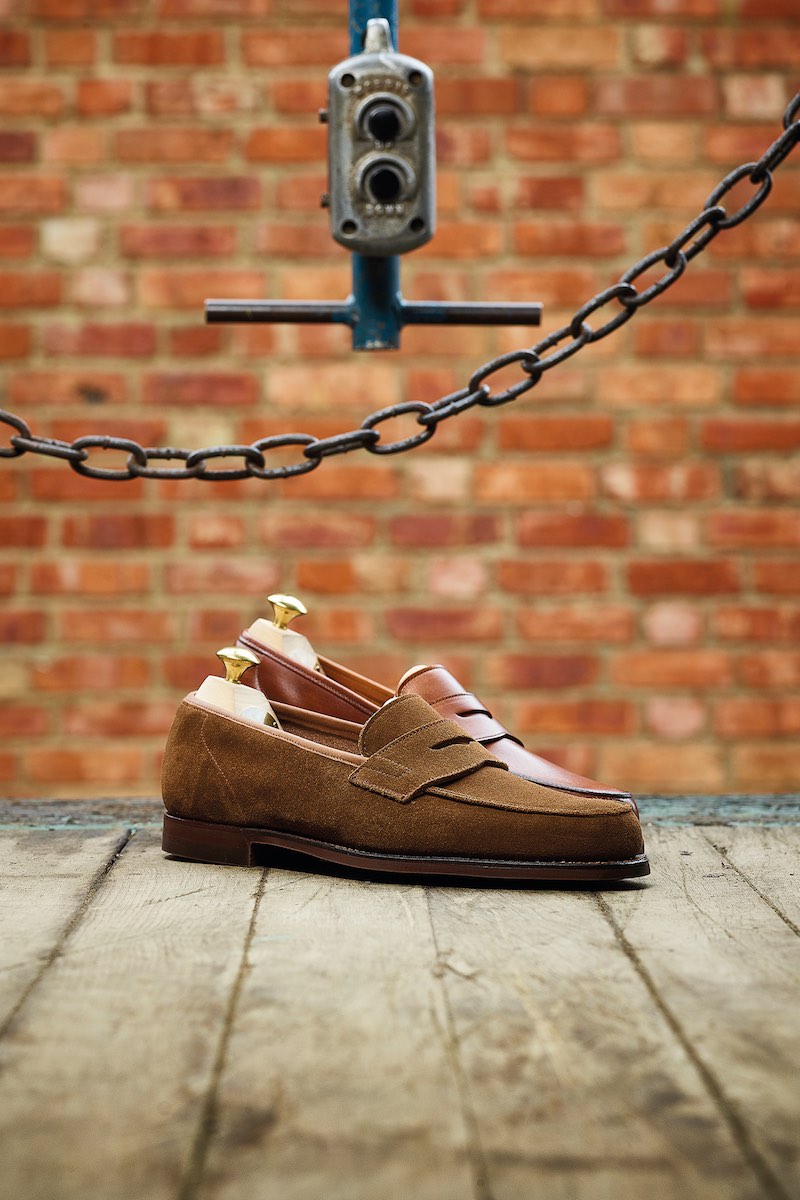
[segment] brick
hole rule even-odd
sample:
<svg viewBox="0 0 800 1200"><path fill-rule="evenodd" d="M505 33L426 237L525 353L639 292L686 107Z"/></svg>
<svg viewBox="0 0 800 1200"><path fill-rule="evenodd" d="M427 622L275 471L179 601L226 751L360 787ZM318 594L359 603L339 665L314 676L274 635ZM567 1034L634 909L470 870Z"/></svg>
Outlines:
<svg viewBox="0 0 800 1200"><path fill-rule="evenodd" d="M694 122L679 123L671 119L651 120L629 122L629 134L632 157L662 167L668 162L675 162L681 169L697 158L697 130ZM665 235L652 241L653 246L670 242L676 231L671 227ZM652 240L648 234L646 245Z"/></svg>
<svg viewBox="0 0 800 1200"><path fill-rule="evenodd" d="M684 64L687 58L689 47L688 31L682 28L649 25L636 27L632 30L633 38L633 57L636 64L651 67L679 66Z"/></svg>
<svg viewBox="0 0 800 1200"><path fill-rule="evenodd" d="M727 560L700 560L689 559L670 561L640 561L630 563L627 570L628 584L632 594L643 596L665 594L721 595L739 591L741 584L737 564Z"/></svg>
<svg viewBox="0 0 800 1200"><path fill-rule="evenodd" d="M387 466L369 466L339 465L328 463L323 468L311 474L287 480L278 486L279 494L286 499L336 500L346 503L360 503L366 500L387 500L398 496L398 478ZM298 461L296 454L290 461Z"/></svg>
<svg viewBox="0 0 800 1200"><path fill-rule="evenodd" d="M659 319L650 319L635 329L636 354L640 357L692 358L697 356L699 345L699 332L693 322L677 318Z"/></svg>
<svg viewBox="0 0 800 1200"><path fill-rule="evenodd" d="M0 642L12 644L38 644L44 639L46 626L44 613L29 610L7 610L0 611Z"/></svg>
<svg viewBox="0 0 800 1200"><path fill-rule="evenodd" d="M508 451L538 451L545 452L569 450L573 451L601 449L610 445L613 437L613 425L610 417L600 414L552 415L538 414L533 416L517 416L501 417L498 423L498 438L501 449Z"/></svg>
<svg viewBox="0 0 800 1200"><path fill-rule="evenodd" d="M539 737L543 734L559 734L584 737L588 734L616 736L635 732L637 725L635 708L630 702L618 700L586 699L571 701L548 699L544 701L539 700L523 701L516 706L515 730L532 733Z"/></svg>
<svg viewBox="0 0 800 1200"><path fill-rule="evenodd" d="M134 182L129 176L116 173L112 175L89 176L75 180L74 189L77 210L97 213L110 213L122 211L132 206L134 202Z"/></svg>
<svg viewBox="0 0 800 1200"><path fill-rule="evenodd" d="M193 594L206 595L225 594L261 596L276 589L281 584L278 564L267 562L242 561L236 558L222 558L202 559L196 556L189 561L168 563L165 568L165 586L168 593L175 595Z"/></svg>
<svg viewBox="0 0 800 1200"><path fill-rule="evenodd" d="M473 555L458 555L432 559L425 567L426 593L432 595L446 597L462 601L471 597L476 598L484 595L488 586L489 573L486 565Z"/></svg>
<svg viewBox="0 0 800 1200"><path fill-rule="evenodd" d="M597 389L599 402L617 408L666 405L683 408L701 408L716 405L721 397L721 384L719 373L715 368L699 364L661 365L655 372L651 365L606 366L600 376Z"/></svg>
<svg viewBox="0 0 800 1200"><path fill-rule="evenodd" d="M74 303L86 307L128 307L130 303L130 278L127 273L111 268L90 266L74 272L72 294Z"/></svg>
<svg viewBox="0 0 800 1200"><path fill-rule="evenodd" d="M692 737L705 730L707 723L707 714L706 705L699 700L691 697L656 696L648 700L645 705L645 727L658 737L667 740L680 740Z"/></svg>
<svg viewBox="0 0 800 1200"><path fill-rule="evenodd" d="M634 687L679 688L693 688L701 691L730 685L733 677L730 656L722 651L699 649L695 647L690 650L676 649L654 649L621 653L611 662L611 676L614 683Z"/></svg>
<svg viewBox="0 0 800 1200"><path fill-rule="evenodd" d="M474 495L478 501L488 503L527 504L531 502L559 504L569 500L587 500L593 498L595 491L594 473L589 467L566 461L543 462L535 471L530 466L500 465L480 463L476 465Z"/></svg>
<svg viewBox="0 0 800 1200"><path fill-rule="evenodd" d="M800 594L800 565L795 559L791 561L782 561L756 562L753 569L756 589L762 592L778 594Z"/></svg>
<svg viewBox="0 0 800 1200"><path fill-rule="evenodd" d="M594 598L587 608L561 607L550 609L519 607L517 620L520 635L527 640L553 642L602 642L624 643L631 640L634 627L632 610L619 605L601 605Z"/></svg>
<svg viewBox="0 0 800 1200"><path fill-rule="evenodd" d="M106 158L106 131L102 128L61 125L56 128L48 131L42 136L42 158L45 163L80 167L101 162Z"/></svg>
<svg viewBox="0 0 800 1200"><path fill-rule="evenodd" d="M439 163L453 167L468 167L488 162L492 154L492 137L487 129L452 125L446 126L439 126L436 131L436 152ZM438 182L442 183L442 175Z"/></svg>
<svg viewBox="0 0 800 1200"><path fill-rule="evenodd" d="M88 323L80 326L56 325L47 327L44 332L44 346L48 354L87 357L110 357L139 358L152 356L156 349L156 329L153 324L131 322L118 324L102 324Z"/></svg>
<svg viewBox="0 0 800 1200"><path fill-rule="evenodd" d="M735 403L744 406L783 407L800 406L800 373L796 370L768 367L742 368L735 373L733 395Z"/></svg>
<svg viewBox="0 0 800 1200"><path fill-rule="evenodd" d="M251 177L236 176L210 178L194 177L157 178L148 181L148 203L150 208L159 211L249 211L259 208L262 203L262 190L260 181Z"/></svg>
<svg viewBox="0 0 800 1200"><path fill-rule="evenodd" d="M628 422L625 431L627 449L633 454L649 458L662 458L685 457L688 444L688 426L685 417L669 417L635 420Z"/></svg>
<svg viewBox="0 0 800 1200"><path fill-rule="evenodd" d="M45 541L46 526L44 518L39 516L28 516L20 514L13 517L0 516L0 546L7 548L41 547Z"/></svg>
<svg viewBox="0 0 800 1200"><path fill-rule="evenodd" d="M57 262L70 266L85 262L95 256L99 248L101 231L98 220L90 218L59 217L43 221L41 227L41 249L43 256Z"/></svg>
<svg viewBox="0 0 800 1200"><path fill-rule="evenodd" d="M700 36L700 51L710 66L719 69L777 67L793 68L800 54L800 34L793 29L783 28L764 29L750 27L746 29L730 29L718 28L706 30Z"/></svg>
<svg viewBox="0 0 800 1200"><path fill-rule="evenodd" d="M0 227L0 259L22 259L31 257L35 246L36 238L36 231L32 225L9 225Z"/></svg>
<svg viewBox="0 0 800 1200"><path fill-rule="evenodd" d="M97 46L96 34L88 30L76 30L63 29L45 31L44 45L45 55L48 66L64 67L75 66L86 67L95 61Z"/></svg>
<svg viewBox="0 0 800 1200"><path fill-rule="evenodd" d="M290 224L270 221L256 230L256 247L259 252L273 257L290 258L306 258L319 259L337 254L336 242L334 243L327 228L322 225L311 228L306 224Z"/></svg>
<svg viewBox="0 0 800 1200"><path fill-rule="evenodd" d="M602 592L607 589L607 574L604 564L594 561L538 561L533 559L525 561L502 560L498 566L498 578L501 588L513 593L553 595Z"/></svg>
<svg viewBox="0 0 800 1200"><path fill-rule="evenodd" d="M797 352L797 319L771 315L760 323L758 316L715 318L704 331L705 354L709 360L752 362L756 358L793 357Z"/></svg>
<svg viewBox="0 0 800 1200"><path fill-rule="evenodd" d="M786 452L800 447L800 420L783 420L731 418L712 418L703 423L701 437L703 448L713 453L749 453L770 450Z"/></svg>
<svg viewBox="0 0 800 1200"><path fill-rule="evenodd" d="M486 664L487 675L493 686L500 689L521 690L532 688L564 688L590 684L595 681L597 673L597 659L592 655L539 655L507 654L489 657Z"/></svg>
<svg viewBox="0 0 800 1200"><path fill-rule="evenodd" d="M62 211L65 206L66 198L65 182L62 178L13 176L0 180L0 212L11 215L56 213Z"/></svg>
<svg viewBox="0 0 800 1200"><path fill-rule="evenodd" d="M623 79L598 79L595 90L595 103L599 114L607 116L666 116L673 117L709 115L715 112L718 104L716 82L710 78L703 76L692 77L684 75L677 80L671 76L627 77Z"/></svg>
<svg viewBox="0 0 800 1200"><path fill-rule="evenodd" d="M48 271L11 272L3 271L0 275L0 308L32 308L53 307L61 302L61 278L57 273Z"/></svg>
<svg viewBox="0 0 800 1200"><path fill-rule="evenodd" d="M608 223L589 223L572 221L544 222L540 220L533 223L517 223L514 227L513 242L515 251L518 255L585 257L609 257L623 252L626 248L624 235L620 225Z"/></svg>
<svg viewBox="0 0 800 1200"><path fill-rule="evenodd" d="M178 635L178 614L170 612L146 611L139 609L111 609L104 605L102 609L82 608L58 612L59 637L66 642L78 642L118 644L122 646L139 643L145 644L174 642Z"/></svg>
<svg viewBox="0 0 800 1200"><path fill-rule="evenodd" d="M696 516L686 512L646 512L639 515L637 522L638 543L642 549L675 553L696 551L700 543L700 526Z"/></svg>
<svg viewBox="0 0 800 1200"><path fill-rule="evenodd" d="M316 65L329 69L332 64L341 60L345 48L342 30L332 31L316 29L312 38L306 30L284 30L272 29L268 32L245 31L242 38L242 54L245 65L253 67L281 67L300 66L306 69ZM405 53L409 53L405 37L403 47Z"/></svg>
<svg viewBox="0 0 800 1200"><path fill-rule="evenodd" d="M271 15L274 5L274 0L160 0L159 15L166 18L207 17L221 16L245 20L263 18Z"/></svg>
<svg viewBox="0 0 800 1200"><path fill-rule="evenodd" d="M482 222L450 221L437 230L436 238L421 251L420 262L430 257L458 259L483 259L495 257L501 253L504 247L503 231L495 225Z"/></svg>
<svg viewBox="0 0 800 1200"><path fill-rule="evenodd" d="M63 112L65 105L65 96L62 88L46 81L26 78L0 79L0 115L12 118L39 117L55 117Z"/></svg>
<svg viewBox="0 0 800 1200"><path fill-rule="evenodd" d="M244 544L246 537L244 520L228 515L211 515L205 514L190 521L188 532L189 544L194 549L218 549L235 548Z"/></svg>
<svg viewBox="0 0 800 1200"><path fill-rule="evenodd" d="M4 323L0 328L0 360L8 360L25 358L30 351L31 343L31 331L28 326L7 324Z"/></svg>
<svg viewBox="0 0 800 1200"><path fill-rule="evenodd" d="M795 791L800 763L795 745L748 744L734 746L731 755L733 785L743 791L766 792Z"/></svg>
<svg viewBox="0 0 800 1200"><path fill-rule="evenodd" d="M183 30L176 32L148 32L128 31L116 33L113 42L113 57L115 62L123 64L136 64L150 67L169 66L206 66L220 64L224 59L223 32L215 30Z"/></svg>
<svg viewBox="0 0 800 1200"><path fill-rule="evenodd" d="M124 700L120 701L105 699L101 701L86 701L65 706L60 721L65 733L91 739L103 737L120 738L130 738L136 736L166 736L175 714L175 702L150 699L144 701Z"/></svg>
<svg viewBox="0 0 800 1200"><path fill-rule="evenodd" d="M169 331L169 351L171 355L178 358L185 357L192 358L218 355L223 349L223 330L217 327L188 326L183 328L176 328Z"/></svg>
<svg viewBox="0 0 800 1200"><path fill-rule="evenodd" d="M318 162L324 158L326 144L325 131L321 128L296 128L285 126L277 126L273 128L256 129L247 138L245 144L245 155L248 160L255 162Z"/></svg>
<svg viewBox="0 0 800 1200"><path fill-rule="evenodd" d="M743 295L748 306L754 308L797 308L800 304L800 269L749 268L742 272Z"/></svg>
<svg viewBox="0 0 800 1200"><path fill-rule="evenodd" d="M498 609L482 606L479 610L473 607L467 609L402 607L389 609L385 616L387 630L390 636L400 641L416 642L422 644L437 643L440 647L454 641L482 642L495 642L502 634L502 615Z"/></svg>
<svg viewBox="0 0 800 1200"><path fill-rule="evenodd" d="M34 133L24 133L4 132L0 131L0 162L33 162L36 157L36 137Z"/></svg>
<svg viewBox="0 0 800 1200"><path fill-rule="evenodd" d="M34 594L41 595L82 592L88 595L108 595L139 594L147 592L151 581L151 569L149 564L124 562L111 563L100 560L62 560L58 562L37 561L31 565L31 589Z"/></svg>
<svg viewBox="0 0 800 1200"><path fill-rule="evenodd" d="M0 30L0 67L24 67L29 65L31 60L31 54L30 37L28 33L20 31Z"/></svg>
<svg viewBox="0 0 800 1200"><path fill-rule="evenodd" d="M32 664L30 684L35 690L45 692L69 692L87 691L93 694L106 689L136 688L147 685L150 681L150 673L147 662L139 655L115 655L107 653L101 654L86 653L53 657L46 662Z"/></svg>
<svg viewBox="0 0 800 1200"><path fill-rule="evenodd" d="M582 115L588 111L591 103L591 94L588 80L581 75L548 75L530 81L528 92L528 110L540 116L572 118Z"/></svg>
<svg viewBox="0 0 800 1200"><path fill-rule="evenodd" d="M746 698L728 698L717 702L714 709L714 723L717 733L724 738L738 739L750 736L795 736L800 733L800 698L766 698L750 696Z"/></svg>
<svg viewBox="0 0 800 1200"><path fill-rule="evenodd" d="M765 642L796 641L800 635L800 608L782 608L748 605L750 606L719 606L712 617L712 625L715 635L721 639L731 641L754 641Z"/></svg>
<svg viewBox="0 0 800 1200"><path fill-rule="evenodd" d="M782 110L785 104L785 91L783 83L779 75L754 76L750 75L733 75L722 79L722 87L725 109L728 116L734 119L755 120L773 120Z"/></svg>
<svg viewBox="0 0 800 1200"><path fill-rule="evenodd" d="M615 161L621 157L622 151L619 130L610 124L577 125L566 139L562 124L547 125L538 121L535 127L508 128L506 132L506 150L511 157L523 161L546 162L571 162L601 164Z"/></svg>
<svg viewBox="0 0 800 1200"><path fill-rule="evenodd" d="M616 547L627 546L629 539L628 520L624 516L599 514L594 512L575 514L563 513L559 514L528 512L518 518L516 529L518 542L522 546L593 546Z"/></svg>
<svg viewBox="0 0 800 1200"><path fill-rule="evenodd" d="M53 463L51 466L32 469L30 479L31 494L34 499L50 502L71 501L89 501L95 503L104 500L119 501L121 483L87 478L71 471L65 471L62 465ZM129 502L141 499L144 491L141 478L124 483L124 495Z"/></svg>
<svg viewBox="0 0 800 1200"><path fill-rule="evenodd" d="M646 639L655 646L676 646L697 643L702 637L704 630L704 619L701 611L689 604L677 601L664 601L652 605L646 609L642 617L642 626Z"/></svg>
<svg viewBox="0 0 800 1200"><path fill-rule="evenodd" d="M262 299L265 293L263 272L251 269L177 270L146 268L140 272L138 279L139 300L144 307L158 309L195 309L201 313L205 299L213 297L225 297L249 299Z"/></svg>
<svg viewBox="0 0 800 1200"><path fill-rule="evenodd" d="M793 547L800 545L800 513L771 510L749 510L712 513L706 519L706 537L709 544L721 548Z"/></svg>
<svg viewBox="0 0 800 1200"><path fill-rule="evenodd" d="M683 170L679 172L662 172L652 171L642 172L640 168L637 172L627 170L599 171L592 185L597 208L601 211L605 209L622 211L661 210L674 213L684 219L687 215L687 197L696 196L701 201L719 181L712 171Z"/></svg>
<svg viewBox="0 0 800 1200"><path fill-rule="evenodd" d="M654 744L651 736L640 742L629 738L622 744L604 744L600 750L598 773L602 778L613 778L622 786L634 792L661 793L688 793L693 794L718 793L724 790L725 773L721 750L717 746L704 742L679 746Z"/></svg>
<svg viewBox="0 0 800 1200"><path fill-rule="evenodd" d="M488 294L523 296L534 296L549 308L558 307L573 308L597 288L598 278L594 268L564 267L528 271L521 269L492 271L487 278ZM519 378L519 368L516 368L516 378ZM518 335L513 341L518 345Z"/></svg>
<svg viewBox="0 0 800 1200"><path fill-rule="evenodd" d="M47 709L30 704L12 704L1 703L0 708L0 737L30 738L45 734L50 731L50 721Z"/></svg>
<svg viewBox="0 0 800 1200"><path fill-rule="evenodd" d="M118 551L135 548L147 549L172 545L175 531L173 518L163 514L103 514L95 516L84 515L68 517L63 521L61 539L64 546L90 549Z"/></svg>
<svg viewBox="0 0 800 1200"><path fill-rule="evenodd" d="M264 545L289 550L296 548L343 549L362 548L371 545L375 536L376 522L374 516L349 513L328 515L321 513L285 516L278 520L272 515L261 518L258 524L258 535Z"/></svg>
<svg viewBox="0 0 800 1200"><path fill-rule="evenodd" d="M160 372L147 375L143 381L143 399L146 404L160 405L241 407L257 403L259 389L257 380L251 375L241 372L208 371L201 373L179 372Z"/></svg>
<svg viewBox="0 0 800 1200"><path fill-rule="evenodd" d="M176 128L166 129L151 127L119 130L114 134L114 153L122 162L139 163L181 162L188 163L222 163L228 159L233 145L232 131L225 129Z"/></svg>
<svg viewBox="0 0 800 1200"><path fill-rule="evenodd" d="M390 539L394 544L418 549L456 545L476 545L489 544L498 540L500 533L500 522L498 516L457 514L405 514L391 519L389 526Z"/></svg>
<svg viewBox="0 0 800 1200"><path fill-rule="evenodd" d="M494 78L472 77L468 79L442 79L436 83L436 105L438 113L457 117L474 116L509 115L519 110L519 99L517 81L510 78Z"/></svg>
<svg viewBox="0 0 800 1200"><path fill-rule="evenodd" d="M127 112L131 109L134 95L133 84L125 80L107 80L94 79L78 81L77 106L79 114L87 118L112 116Z"/></svg>
<svg viewBox="0 0 800 1200"><path fill-rule="evenodd" d="M230 257L236 253L237 234L233 226L207 225L150 225L122 226L119 233L121 253L126 257L135 258Z"/></svg>
<svg viewBox="0 0 800 1200"><path fill-rule="evenodd" d="M748 687L759 688L793 689L800 687L800 651L782 648L773 650L769 649L743 655L740 660L739 669L741 683Z"/></svg>
<svg viewBox="0 0 800 1200"><path fill-rule="evenodd" d="M678 18L695 19L713 18L720 15L721 9L720 0L603 0L603 13L609 16L627 18L653 18L664 17L674 20Z"/></svg>
<svg viewBox="0 0 800 1200"><path fill-rule="evenodd" d="M522 209L569 211L579 212L584 208L585 185L582 178L570 176L551 176L528 178L522 176L515 183L515 208Z"/></svg>
<svg viewBox="0 0 800 1200"><path fill-rule="evenodd" d="M268 400L276 406L291 409L294 413L298 409L329 409L331 397L347 396L347 403L369 412L378 396L382 404L391 404L400 399L398 388L399 380L396 370L390 364L360 361L354 365L334 363L316 366L277 365L270 369L266 384ZM396 421L384 426L391 439L398 431ZM399 436L418 431L419 427L412 421L413 429L404 429ZM336 431L341 432L345 427L340 424Z"/></svg>
<svg viewBox="0 0 800 1200"><path fill-rule="evenodd" d="M59 793L70 795L72 784L81 783L102 785L104 790L110 786L131 784L140 778L142 769L142 756L139 748L126 746L118 747L93 746L87 749L38 747L24 756L25 768L28 776L32 781L42 784L53 784Z"/></svg>
<svg viewBox="0 0 800 1200"><path fill-rule="evenodd" d="M718 495L720 491L720 478L718 470L713 466L705 463L689 461L685 464L665 465L661 464L631 465L624 463L612 463L600 470L604 493L614 499L631 502L648 501L679 501L709 499Z"/></svg>
<svg viewBox="0 0 800 1200"><path fill-rule="evenodd" d="M761 501L770 500L800 500L800 462L790 461L765 462L749 461L737 467L734 476L734 495L745 499Z"/></svg>
<svg viewBox="0 0 800 1200"><path fill-rule="evenodd" d="M608 69L620 66L622 59L622 38L620 29L576 26L556 28L541 26L534 29L517 28L500 31L500 52L503 61L512 67L531 68L539 72L545 69Z"/></svg>
<svg viewBox="0 0 800 1200"><path fill-rule="evenodd" d="M96 371L88 369L84 371L77 370L49 371L22 371L11 376L8 383L8 391L13 404L28 407L35 407L50 404L57 406L77 406L113 404L126 400L127 390L124 377L120 374Z"/></svg>

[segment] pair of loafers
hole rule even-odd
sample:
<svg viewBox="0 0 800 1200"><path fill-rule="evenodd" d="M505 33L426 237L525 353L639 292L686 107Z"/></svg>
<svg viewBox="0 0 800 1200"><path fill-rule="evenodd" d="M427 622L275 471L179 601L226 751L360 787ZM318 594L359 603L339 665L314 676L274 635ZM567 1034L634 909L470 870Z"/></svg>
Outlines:
<svg viewBox="0 0 800 1200"><path fill-rule="evenodd" d="M245 631L238 642L257 662L258 685L271 702L278 726L263 724L225 711L192 692L181 703L168 738L163 771L164 827L163 848L174 856L203 862L252 865L263 861L271 846L351 868L413 876L452 876L473 879L580 881L613 880L649 874L637 809L629 795L570 772L526 750L443 666L417 667L406 674L395 692L329 659L319 658L319 670L304 666Z"/></svg>

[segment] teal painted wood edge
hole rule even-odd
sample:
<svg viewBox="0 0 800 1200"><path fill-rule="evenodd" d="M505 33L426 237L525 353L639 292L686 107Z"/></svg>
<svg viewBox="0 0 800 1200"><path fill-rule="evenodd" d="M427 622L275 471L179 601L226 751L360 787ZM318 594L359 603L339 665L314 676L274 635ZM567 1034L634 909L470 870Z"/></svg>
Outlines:
<svg viewBox="0 0 800 1200"><path fill-rule="evenodd" d="M678 795L646 795L637 797L643 823L659 825L800 825L800 793L774 794ZM160 826L163 810L160 800L119 798L82 801L13 800L0 798L0 829L101 829L119 825L137 828Z"/></svg>

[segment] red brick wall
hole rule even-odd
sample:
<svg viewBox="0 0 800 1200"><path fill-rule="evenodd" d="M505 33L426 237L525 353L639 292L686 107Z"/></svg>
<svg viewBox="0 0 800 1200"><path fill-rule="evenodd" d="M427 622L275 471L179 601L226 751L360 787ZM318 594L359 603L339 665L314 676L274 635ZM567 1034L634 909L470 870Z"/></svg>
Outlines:
<svg viewBox="0 0 800 1200"><path fill-rule="evenodd" d="M800 465L800 169L787 162L767 205L753 221L720 238L671 293L617 335L565 366L514 406L453 419L428 446L404 457L332 459L306 479L281 483L93 483L41 457L0 461L2 636L0 791L63 797L155 793L160 750L177 699L217 664L212 653L262 610L268 590L299 591L313 611L307 626L321 648L389 681L413 661L446 659L538 748L575 767L639 790L789 790L798 783L800 716ZM490 354L524 344L524 331L409 329L397 355L352 356L343 329L203 327L205 296L344 297L348 286L348 257L330 241L317 199L324 184L324 131L315 123L327 68L346 53L343 0L0 0L0 349L3 401L40 432L61 438L102 431L190 447L298 428L322 435L354 427L370 409L406 398L431 399L457 386ZM401 45L437 69L441 229L431 245L404 260L404 288L412 298L542 299L548 328L692 218L718 177L768 144L798 80L800 29L796 0L411 0L402 4Z"/></svg>

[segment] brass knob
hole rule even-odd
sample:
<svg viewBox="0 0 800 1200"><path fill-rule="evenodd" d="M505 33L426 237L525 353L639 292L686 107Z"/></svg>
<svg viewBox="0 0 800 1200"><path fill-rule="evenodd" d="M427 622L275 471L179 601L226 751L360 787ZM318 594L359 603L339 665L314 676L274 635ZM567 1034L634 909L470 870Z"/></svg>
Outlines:
<svg viewBox="0 0 800 1200"><path fill-rule="evenodd" d="M227 647L219 650L216 655L222 662L225 667L226 675L226 682L239 684L244 673L252 667L258 666L260 661L258 657L247 649L236 647Z"/></svg>
<svg viewBox="0 0 800 1200"><path fill-rule="evenodd" d="M273 620L274 626L280 630L288 628L289 624L298 616L308 614L305 606L300 600L293 596L285 594L274 594L267 597L274 610Z"/></svg>

